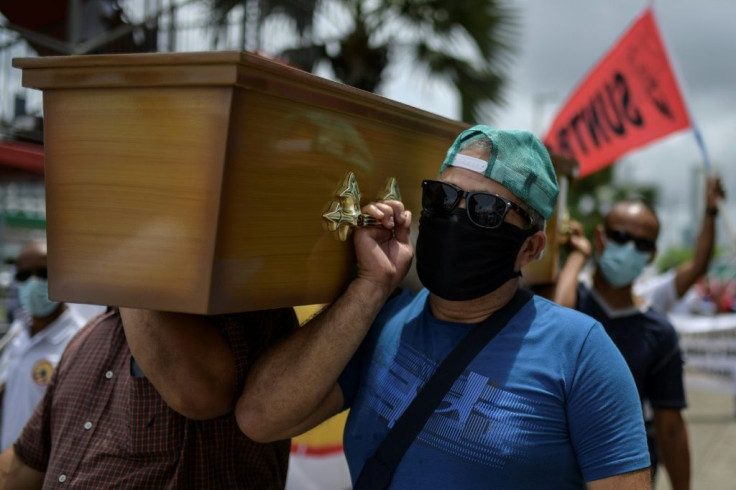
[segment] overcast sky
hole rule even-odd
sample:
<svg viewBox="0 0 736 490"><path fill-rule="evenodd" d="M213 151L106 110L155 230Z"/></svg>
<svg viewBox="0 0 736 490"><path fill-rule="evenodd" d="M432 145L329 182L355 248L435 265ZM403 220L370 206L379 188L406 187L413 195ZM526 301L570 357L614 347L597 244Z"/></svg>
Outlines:
<svg viewBox="0 0 736 490"><path fill-rule="evenodd" d="M503 127L526 128L542 134L560 106L575 87L648 4L646 0L619 0L612 2L581 0L516 0L520 18L519 50L510 79L508 105L495 119L495 125ZM700 127L712 161L721 174L731 198L727 203L725 214L732 226L736 226L736 116L736 3L732 0L659 0L654 3L655 15L693 119ZM692 228L695 193L693 176L702 159L691 132L685 131L657 141L622 158L617 165L616 178L660 186L660 200L658 209L664 224L659 248L680 244L688 226ZM438 84L422 84L419 90L413 89L410 73L395 72L395 79L385 87L384 95L453 119L458 117L456 96L451 90ZM727 243L728 231L721 226L718 237Z"/></svg>
<svg viewBox="0 0 736 490"><path fill-rule="evenodd" d="M526 128L543 135L557 110L576 86L648 4L647 0L619 0L612 2L581 0L507 0L518 8L519 24L518 52L509 78L508 105L497 114L493 124L509 128ZM721 175L731 198L726 203L725 219L736 229L736 133L736 0L656 0L654 4L655 14L670 57L673 61L691 117L700 127L712 161ZM694 205L702 200L695 171L701 168L701 156L690 131L684 131L657 141L622 158L616 166L616 180L657 185L660 189L660 200L657 207L664 224L660 240L660 249L683 243L684 234L697 232L699 216L693 216ZM394 65L381 93L388 97L454 119L460 117L455 91L445 85L427 82L424 75L410 69L405 65ZM729 244L729 229L721 225L718 236L722 244ZM268 38L283 36L273 30ZM132 6L144 0L129 0Z"/></svg>

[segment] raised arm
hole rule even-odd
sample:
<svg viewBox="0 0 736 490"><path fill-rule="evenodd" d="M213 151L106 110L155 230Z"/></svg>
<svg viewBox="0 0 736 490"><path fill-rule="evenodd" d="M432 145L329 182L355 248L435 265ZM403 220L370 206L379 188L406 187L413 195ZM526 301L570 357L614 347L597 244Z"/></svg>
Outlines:
<svg viewBox="0 0 736 490"><path fill-rule="evenodd" d="M237 397L235 358L225 339L210 317L186 314L121 308L120 311L128 344L136 362L164 400L172 409L191 419L207 419L217 417L233 410Z"/></svg>
<svg viewBox="0 0 736 490"><path fill-rule="evenodd" d="M357 229L354 238L359 273L345 291L330 307L286 340L261 356L249 373L244 391L237 404L236 417L241 430L252 439L263 442L287 438L309 429L342 409L344 400L337 382L339 376L360 344L387 298L407 272L413 255L409 234L411 216L399 202L389 201L365 206L362 211L382 220L384 228Z"/></svg>
<svg viewBox="0 0 736 490"><path fill-rule="evenodd" d="M570 233L566 243L569 251L567 259L558 276L553 297L553 301L563 306L571 308L575 308L577 301L577 287L578 277L591 253L591 244L585 237L580 223L576 221L571 221L570 226Z"/></svg>
<svg viewBox="0 0 736 490"><path fill-rule="evenodd" d="M712 257L715 243L715 223L719 208L720 201L726 196L719 177L714 177L707 178L706 185L706 207L692 259L681 265L677 270L675 276L675 289L678 297L682 297L697 280L706 273Z"/></svg>
<svg viewBox="0 0 736 490"><path fill-rule="evenodd" d="M28 490L41 489L43 484L45 474L35 470L25 464L17 455L12 445L0 455L0 490Z"/></svg>

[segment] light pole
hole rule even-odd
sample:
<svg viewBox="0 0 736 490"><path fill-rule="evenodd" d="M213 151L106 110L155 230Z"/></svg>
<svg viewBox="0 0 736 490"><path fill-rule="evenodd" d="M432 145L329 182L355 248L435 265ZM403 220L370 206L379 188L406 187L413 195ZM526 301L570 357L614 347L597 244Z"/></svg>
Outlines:
<svg viewBox="0 0 736 490"><path fill-rule="evenodd" d="M75 53L77 47L81 41L82 4L82 0L69 0L68 5L67 30L67 39L71 49L69 50L73 53Z"/></svg>

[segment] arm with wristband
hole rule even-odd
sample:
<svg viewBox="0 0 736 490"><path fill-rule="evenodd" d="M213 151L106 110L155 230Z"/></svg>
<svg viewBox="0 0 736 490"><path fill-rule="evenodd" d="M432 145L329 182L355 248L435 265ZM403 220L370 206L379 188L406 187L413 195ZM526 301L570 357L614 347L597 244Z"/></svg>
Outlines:
<svg viewBox="0 0 736 490"><path fill-rule="evenodd" d="M725 198L725 193L719 176L707 177L705 193L705 210L692 259L678 267L675 277L675 288L678 298L683 296L692 285L702 276L706 273L712 257L715 244L715 223L719 208L720 201Z"/></svg>

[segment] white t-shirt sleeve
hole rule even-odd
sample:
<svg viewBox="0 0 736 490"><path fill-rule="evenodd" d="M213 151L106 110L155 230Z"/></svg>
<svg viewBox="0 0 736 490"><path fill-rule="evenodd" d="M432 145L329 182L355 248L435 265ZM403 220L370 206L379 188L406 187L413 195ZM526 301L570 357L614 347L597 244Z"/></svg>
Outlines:
<svg viewBox="0 0 736 490"><path fill-rule="evenodd" d="M673 269L663 274L655 276L644 281L639 281L634 284L634 293L646 299L650 304L653 309L663 314L668 313L673 307L678 300L675 283L676 270Z"/></svg>
<svg viewBox="0 0 736 490"><path fill-rule="evenodd" d="M7 379L7 369L10 360L7 349L5 349L0 356L0 386L2 386L6 383Z"/></svg>
<svg viewBox="0 0 736 490"><path fill-rule="evenodd" d="M13 340L21 331L24 327L24 322L20 320L15 320L10 326L7 332L0 340L0 344L2 348L0 356L0 385L4 385L7 380L7 369L12 357L12 346Z"/></svg>

